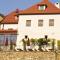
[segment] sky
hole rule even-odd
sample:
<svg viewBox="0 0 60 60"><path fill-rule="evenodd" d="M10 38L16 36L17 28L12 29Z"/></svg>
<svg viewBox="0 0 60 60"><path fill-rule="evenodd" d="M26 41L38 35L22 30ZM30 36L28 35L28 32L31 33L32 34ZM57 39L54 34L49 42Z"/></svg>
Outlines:
<svg viewBox="0 0 60 60"><path fill-rule="evenodd" d="M17 9L18 7L18 9L23 10L39 2L43 0L0 0L0 13L4 14L5 15L6 15L11 12ZM59 2L60 0L50 0L52 3Z"/></svg>

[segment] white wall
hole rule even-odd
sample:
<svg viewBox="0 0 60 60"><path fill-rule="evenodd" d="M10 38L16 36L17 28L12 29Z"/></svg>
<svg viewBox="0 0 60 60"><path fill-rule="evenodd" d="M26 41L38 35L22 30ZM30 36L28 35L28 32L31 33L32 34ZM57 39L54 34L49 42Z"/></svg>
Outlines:
<svg viewBox="0 0 60 60"><path fill-rule="evenodd" d="M4 28L5 30L8 29L12 28L13 29L17 29L17 25L19 24L4 24Z"/></svg>
<svg viewBox="0 0 60 60"><path fill-rule="evenodd" d="M56 15L58 14L54 15L21 15L19 16L18 29L18 34L19 34L17 38L17 45L19 45L21 39L24 38L25 35L28 35L30 39L31 38L40 38L46 36L44 35L48 35L49 39L50 38L60 39L60 15ZM43 19L44 20L43 23L43 27L38 27L38 21L39 19ZM49 19L54 19L54 26L49 26ZM31 27L26 27L26 20L31 20Z"/></svg>
<svg viewBox="0 0 60 60"><path fill-rule="evenodd" d="M3 24L1 24L0 27L0 29L3 29Z"/></svg>

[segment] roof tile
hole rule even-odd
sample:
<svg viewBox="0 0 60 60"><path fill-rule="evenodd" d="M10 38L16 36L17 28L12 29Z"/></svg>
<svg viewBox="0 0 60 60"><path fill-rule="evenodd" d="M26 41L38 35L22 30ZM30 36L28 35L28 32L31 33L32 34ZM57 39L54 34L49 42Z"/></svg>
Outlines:
<svg viewBox="0 0 60 60"><path fill-rule="evenodd" d="M21 11L19 14L31 14L38 13L36 14L44 13L48 13L46 14L51 13L60 13L60 9L55 6L54 4L47 0L43 0L43 1L36 4L31 7L26 9L26 10ZM47 5L47 6L46 10L40 11L42 10L38 10L37 6L38 8L38 5L42 5L43 4Z"/></svg>
<svg viewBox="0 0 60 60"><path fill-rule="evenodd" d="M6 16L5 17L1 22L1 24L18 24L18 19L15 19L15 17L19 12L16 11L18 10L12 12Z"/></svg>

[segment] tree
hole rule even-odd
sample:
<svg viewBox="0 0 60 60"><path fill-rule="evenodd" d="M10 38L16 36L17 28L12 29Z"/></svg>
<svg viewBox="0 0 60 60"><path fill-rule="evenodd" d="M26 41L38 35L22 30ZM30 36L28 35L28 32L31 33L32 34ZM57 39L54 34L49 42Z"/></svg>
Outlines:
<svg viewBox="0 0 60 60"><path fill-rule="evenodd" d="M22 39L24 49L26 52L26 41L25 43L24 39Z"/></svg>
<svg viewBox="0 0 60 60"><path fill-rule="evenodd" d="M5 46L8 46L8 38L6 38Z"/></svg>
<svg viewBox="0 0 60 60"><path fill-rule="evenodd" d="M8 50L8 38L6 38L5 45L6 46L6 50Z"/></svg>
<svg viewBox="0 0 60 60"><path fill-rule="evenodd" d="M13 43L11 39L10 41L10 50L14 49L13 48Z"/></svg>
<svg viewBox="0 0 60 60"><path fill-rule="evenodd" d="M55 39L53 39L52 44L52 50L54 50L55 46L54 48L55 44Z"/></svg>

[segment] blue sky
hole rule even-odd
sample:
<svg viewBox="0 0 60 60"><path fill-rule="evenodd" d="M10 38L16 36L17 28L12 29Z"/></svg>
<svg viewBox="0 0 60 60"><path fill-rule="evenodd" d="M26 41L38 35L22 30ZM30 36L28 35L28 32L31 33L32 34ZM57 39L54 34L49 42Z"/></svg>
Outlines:
<svg viewBox="0 0 60 60"><path fill-rule="evenodd" d="M18 8L22 10L23 9L25 9L31 6L36 3L42 1L40 0L1 0L0 3L0 13L1 13L5 15L17 9ZM54 3L60 0L49 0L52 1Z"/></svg>

